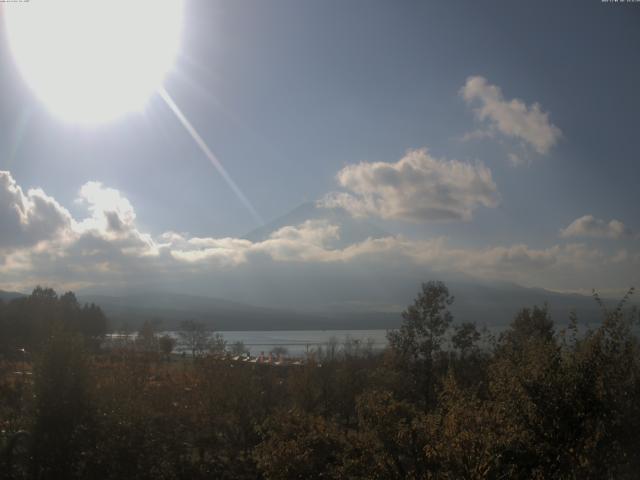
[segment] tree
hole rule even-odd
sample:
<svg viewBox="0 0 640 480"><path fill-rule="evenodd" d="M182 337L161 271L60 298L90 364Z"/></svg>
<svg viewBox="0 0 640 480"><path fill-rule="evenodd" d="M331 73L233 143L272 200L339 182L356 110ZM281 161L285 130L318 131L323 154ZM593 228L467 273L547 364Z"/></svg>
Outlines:
<svg viewBox="0 0 640 480"><path fill-rule="evenodd" d="M231 344L230 349L230 353L235 356L240 355L244 355L249 353L248 349L242 341L239 340Z"/></svg>
<svg viewBox="0 0 640 480"><path fill-rule="evenodd" d="M203 353L209 348L210 333L202 322L200 322L193 320L185 320L181 322L178 334L183 345L189 349L194 357Z"/></svg>
<svg viewBox="0 0 640 480"><path fill-rule="evenodd" d="M136 338L136 344L140 346L144 351L151 352L157 352L158 349L157 322L153 321L146 320L141 327Z"/></svg>
<svg viewBox="0 0 640 480"><path fill-rule="evenodd" d="M453 303L454 299L445 284L439 281L432 281L422 284L422 288L414 302L402 313L403 323L399 330L389 331L387 335L392 354L391 359L398 383L397 388L401 390L404 397L416 397L426 409L437 401L436 389L437 385L437 367L445 367L440 350L445 335L453 319L448 307Z"/></svg>
<svg viewBox="0 0 640 480"><path fill-rule="evenodd" d="M105 335L108 329L108 321L100 307L92 303L90 304L85 304L80 312L82 320L81 321L81 325L78 330L85 338L89 339L95 344L99 344Z"/></svg>
<svg viewBox="0 0 640 480"><path fill-rule="evenodd" d="M281 346L276 346L269 352L272 354L276 357L284 356L288 355L288 350L286 347L279 345Z"/></svg>
<svg viewBox="0 0 640 480"><path fill-rule="evenodd" d="M459 351L461 356L465 357L467 353L473 350L479 340L481 335L476 326L475 323L470 322L466 322L454 327L455 332L451 339L452 346Z"/></svg>
<svg viewBox="0 0 640 480"><path fill-rule="evenodd" d="M391 331L387 335L391 348L399 354L417 359L430 359L433 353L439 350L444 336L452 321L453 317L448 308L455 300L444 283L439 281L430 281L422 284L422 290L418 295L413 304L402 313L403 323L399 330Z"/></svg>
<svg viewBox="0 0 640 480"><path fill-rule="evenodd" d="M333 421L297 410L279 412L268 418L263 427L264 439L254 450L254 457L265 478L274 480L298 478L313 479L331 479L350 478L343 470L342 466L345 462L342 457L350 450L350 441Z"/></svg>
<svg viewBox="0 0 640 480"><path fill-rule="evenodd" d="M413 479L434 478L427 475L429 467L425 453L428 442L427 432L430 425L429 417L417 410L410 402L397 400L391 392L374 390L361 394L357 400L358 425L360 433L358 441L364 454L359 463L363 478Z"/></svg>
<svg viewBox="0 0 640 480"><path fill-rule="evenodd" d="M177 343L176 339L166 334L161 336L158 341L161 353L168 359L170 355L173 351Z"/></svg>
<svg viewBox="0 0 640 480"><path fill-rule="evenodd" d="M500 341L503 345L507 345L516 349L521 349L524 344L534 341L549 342L554 338L554 324L550 316L546 303L543 307L533 306L531 309L527 308L520 310L510 325L509 329L501 335Z"/></svg>
<svg viewBox="0 0 640 480"><path fill-rule="evenodd" d="M215 355L220 355L226 352L227 343L222 334L216 333L209 337L208 344L208 351Z"/></svg>
<svg viewBox="0 0 640 480"><path fill-rule="evenodd" d="M129 345L133 331L128 321L124 320L122 323L118 331L119 341L120 346L129 346Z"/></svg>
<svg viewBox="0 0 640 480"><path fill-rule="evenodd" d="M89 429L92 422L93 414L91 375L83 340L77 335L65 333L62 329L56 329L35 367L35 423L33 429L34 465L39 470L34 478L72 478L73 474L78 474L75 467L91 444Z"/></svg>
<svg viewBox="0 0 640 480"><path fill-rule="evenodd" d="M87 344L94 349L98 348L107 330L107 321L106 317L100 308L92 304L81 307L74 293L68 292L59 297L53 289L48 288L36 287L30 296L13 299L0 310L0 350L6 350L10 345L23 347L36 351L42 348L50 336L54 326L70 332L81 334Z"/></svg>

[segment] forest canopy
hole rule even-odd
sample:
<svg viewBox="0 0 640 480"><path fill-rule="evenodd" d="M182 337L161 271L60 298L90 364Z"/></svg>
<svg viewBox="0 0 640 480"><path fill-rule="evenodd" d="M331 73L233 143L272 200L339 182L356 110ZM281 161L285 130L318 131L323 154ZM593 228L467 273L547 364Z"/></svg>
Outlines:
<svg viewBox="0 0 640 480"><path fill-rule="evenodd" d="M581 332L578 318L572 317L567 328L558 329L545 306L524 307L497 338L470 323L456 323L449 309L455 298L443 282L430 282L423 284L413 304L404 311L402 328L388 333L389 347L381 354L357 345L329 346L310 355L302 364L282 366L245 362L223 355L170 356L159 341L155 350L121 347L107 351L91 351L91 343L99 330L83 329L70 322L51 330L33 366L33 378L13 375L10 362L4 362L0 371L0 446L6 467L0 478L191 479L218 478L237 479L345 478L378 479L568 479L637 478L640 461L640 354L638 310L626 304L630 294L611 310L595 295L603 316L600 326ZM45 306L59 322L65 312L95 312L97 307L69 307L72 296L57 297L51 290L37 290L32 296L2 307L30 313L32 319L49 319Z"/></svg>
<svg viewBox="0 0 640 480"><path fill-rule="evenodd" d="M92 303L81 305L73 292L67 292L59 296L52 288L44 288L37 286L30 295L12 299L7 302L0 301L0 354L12 355L16 349L39 350L49 338L54 328L60 329L72 333L77 333L96 347L107 332L108 326L107 319L100 307Z"/></svg>

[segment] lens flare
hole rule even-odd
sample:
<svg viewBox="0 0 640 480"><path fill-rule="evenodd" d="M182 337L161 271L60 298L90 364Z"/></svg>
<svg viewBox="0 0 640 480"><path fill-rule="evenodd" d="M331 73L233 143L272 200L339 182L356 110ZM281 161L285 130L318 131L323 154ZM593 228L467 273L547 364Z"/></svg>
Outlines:
<svg viewBox="0 0 640 480"><path fill-rule="evenodd" d="M142 110L150 96L161 86L164 77L174 63L179 48L182 26L183 0L137 0L133 1L115 0L34 0L27 2L5 4L4 15L9 44L19 70L38 98L56 115L74 123L98 123L111 120L128 112Z"/></svg>
<svg viewBox="0 0 640 480"><path fill-rule="evenodd" d="M192 138L210 162L216 169L226 182L241 202L251 214L256 222L261 225L265 222L246 196L235 182L198 132L176 104L168 93L164 88L160 88L158 92L163 99Z"/></svg>

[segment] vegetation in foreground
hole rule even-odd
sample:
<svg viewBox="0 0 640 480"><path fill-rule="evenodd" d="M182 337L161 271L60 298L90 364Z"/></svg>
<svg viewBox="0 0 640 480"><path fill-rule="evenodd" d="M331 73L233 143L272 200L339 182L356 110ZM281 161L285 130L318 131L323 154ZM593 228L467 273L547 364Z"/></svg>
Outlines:
<svg viewBox="0 0 640 480"><path fill-rule="evenodd" d="M473 323L455 324L448 308L454 300L444 283L426 282L414 303L403 314L403 327L389 333L389 348L380 356L354 345L347 349L328 348L302 366L276 367L238 362L212 355L196 357L193 362L177 361L157 350L123 348L103 353L97 348L103 317L96 307L80 307L68 294L60 297L42 288L22 304L0 305L0 350L6 358L0 364L1 478L182 479L223 478L503 479L583 479L636 478L640 467L640 348L637 335L638 311L624 308L627 297L613 310L604 309L600 327L579 334L575 317L564 330L557 330L545 307L524 308L497 340L480 333ZM33 374L25 367L31 360L10 354L17 341L31 340L34 351ZM15 337L19 313L28 312L33 336Z"/></svg>

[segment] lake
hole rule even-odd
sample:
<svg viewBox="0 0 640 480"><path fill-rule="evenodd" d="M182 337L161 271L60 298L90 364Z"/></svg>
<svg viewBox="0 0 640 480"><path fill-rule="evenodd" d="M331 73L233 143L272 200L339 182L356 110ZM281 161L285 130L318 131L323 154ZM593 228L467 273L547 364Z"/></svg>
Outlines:
<svg viewBox="0 0 640 480"><path fill-rule="evenodd" d="M327 344L333 341L341 348L347 341L356 341L363 346L370 346L375 352L384 349L387 344L386 334L388 330L378 329L369 330L297 330L275 331L229 331L215 332L221 334L229 347L234 343L239 341L243 342L245 346L252 356L257 356L263 353L268 354L274 347L282 347L286 348L288 356L301 357L321 347L325 348ZM180 337L176 331L159 332L159 335L168 335L180 341ZM115 333L107 336L108 341L116 341L123 335ZM183 345L178 344L174 351L179 352L186 351ZM133 340L137 337L135 333L127 337Z"/></svg>
<svg viewBox="0 0 640 480"><path fill-rule="evenodd" d="M369 342L375 350L382 350L387 346L386 330L306 330L302 331L296 330L286 331L232 331L220 332L229 345L241 340L253 356L258 355L262 352L268 354L270 350L277 346L286 348L290 356L303 356L309 351L316 349L320 346L324 348L333 338L341 347L347 340L356 340L365 345Z"/></svg>

